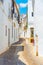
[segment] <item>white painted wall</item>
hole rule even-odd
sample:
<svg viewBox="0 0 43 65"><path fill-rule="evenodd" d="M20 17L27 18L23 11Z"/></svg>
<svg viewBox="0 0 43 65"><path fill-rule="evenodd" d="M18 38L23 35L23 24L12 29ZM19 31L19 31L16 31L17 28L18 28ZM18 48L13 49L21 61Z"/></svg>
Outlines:
<svg viewBox="0 0 43 65"><path fill-rule="evenodd" d="M40 56L43 56L43 0L35 0L35 31L37 35L38 33L38 51Z"/></svg>
<svg viewBox="0 0 43 65"><path fill-rule="evenodd" d="M28 28L27 35L30 39L30 28L33 27L34 29L34 17L32 17L32 11L33 13L32 8L32 0L28 0Z"/></svg>
<svg viewBox="0 0 43 65"><path fill-rule="evenodd" d="M4 24L6 20L6 25L7 23L7 21L5 16L1 8L2 6L0 4L0 52L1 52L7 49L8 45L7 41L7 37L5 37L5 24Z"/></svg>
<svg viewBox="0 0 43 65"><path fill-rule="evenodd" d="M2 53L6 50L8 49L8 29L10 29L10 45L13 43L17 42L18 40L19 42L19 34L18 27L19 29L18 21L14 19L14 20L16 23L16 27L14 29L14 24L13 27L13 39L12 36L12 20L9 20L8 17L8 1L11 1L9 0L4 0L4 4L2 5L1 3L0 8L0 53ZM5 27L7 24L7 37L5 34ZM14 35L14 31L15 29L15 34ZM14 39L15 36L15 41ZM6 7L5 5L6 3ZM5 7L5 8L4 9L4 7ZM16 31L17 31L17 32L16 33Z"/></svg>
<svg viewBox="0 0 43 65"><path fill-rule="evenodd" d="M35 0L35 5L34 10L35 8L34 13L34 18L31 17L32 7L32 0L29 0L28 3L28 23L33 22L34 23L35 33L36 34L38 35L38 48L39 56L43 56L43 0Z"/></svg>
<svg viewBox="0 0 43 65"><path fill-rule="evenodd" d="M32 11L33 13L32 8L32 0L28 0L28 23L33 23L34 19L34 17L32 17Z"/></svg>

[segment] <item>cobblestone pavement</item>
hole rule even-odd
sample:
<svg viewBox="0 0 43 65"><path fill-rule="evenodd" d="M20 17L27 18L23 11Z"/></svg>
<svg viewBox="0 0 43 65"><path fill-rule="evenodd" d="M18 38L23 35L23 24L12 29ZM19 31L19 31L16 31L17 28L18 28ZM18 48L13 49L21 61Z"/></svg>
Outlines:
<svg viewBox="0 0 43 65"><path fill-rule="evenodd" d="M25 65L23 62L18 59L19 55L17 55L18 52L23 51L22 46L12 46L8 49L10 50L8 50L4 53L1 55L0 56L0 65Z"/></svg>

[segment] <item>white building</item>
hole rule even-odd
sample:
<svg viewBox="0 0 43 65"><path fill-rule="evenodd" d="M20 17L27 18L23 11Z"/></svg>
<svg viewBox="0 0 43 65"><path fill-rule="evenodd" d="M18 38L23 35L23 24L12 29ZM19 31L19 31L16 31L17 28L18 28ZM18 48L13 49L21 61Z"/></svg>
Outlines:
<svg viewBox="0 0 43 65"><path fill-rule="evenodd" d="M43 56L43 0L35 0L35 12L34 10L35 16L35 29L37 35L38 33L38 51L40 56Z"/></svg>
<svg viewBox="0 0 43 65"><path fill-rule="evenodd" d="M30 43L33 43L34 45L34 35L35 37L34 30L34 10L32 4L32 0L29 0L28 3L28 32L27 36L29 39Z"/></svg>
<svg viewBox="0 0 43 65"><path fill-rule="evenodd" d="M34 28L34 36L37 35L38 35L38 54L39 56L43 56L43 29L42 31L43 25L43 0L29 0L28 3L28 23L31 22L30 25L32 23ZM31 17L31 14L33 11L32 1L34 1L34 17ZM30 27L31 27L32 26L30 26ZM29 33L30 35L30 32ZM37 44L37 43L36 42L36 44Z"/></svg>
<svg viewBox="0 0 43 65"><path fill-rule="evenodd" d="M7 50L9 47L10 45L11 47L11 44L16 42L19 41L19 28L18 19L20 18L18 16L19 12L18 14L18 9L15 2L11 2L14 0L10 1L12 0L0 0L0 54ZM14 6L14 11L13 13L13 8L12 3Z"/></svg>

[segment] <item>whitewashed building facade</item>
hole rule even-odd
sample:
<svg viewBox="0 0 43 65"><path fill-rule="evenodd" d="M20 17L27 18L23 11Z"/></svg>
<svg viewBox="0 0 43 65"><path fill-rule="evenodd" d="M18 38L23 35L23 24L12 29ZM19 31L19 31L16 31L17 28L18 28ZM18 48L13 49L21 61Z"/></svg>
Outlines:
<svg viewBox="0 0 43 65"><path fill-rule="evenodd" d="M11 44L16 42L19 41L19 23L18 25L19 20L19 16L18 9L16 3L12 0L0 0L0 54L7 50L10 45L11 47ZM14 4L15 4L15 5L14 6Z"/></svg>
<svg viewBox="0 0 43 65"><path fill-rule="evenodd" d="M39 56L43 56L43 0L35 0L35 12L34 10L35 16L35 29L37 35L38 33L38 48Z"/></svg>
<svg viewBox="0 0 43 65"><path fill-rule="evenodd" d="M36 38L35 39L35 45L38 45L38 54L39 56L43 56L43 0L29 0L28 3L28 23L32 22L30 23L34 24L32 26L34 27L34 36L37 37L35 35L38 35L38 39L37 40L39 42L36 42ZM33 12L33 7L34 6L34 17L31 17L31 13ZM32 3L35 4L33 5L32 6ZM35 47L35 51L36 53L36 49ZM30 24L29 26L31 27ZM30 35L30 32L29 33Z"/></svg>

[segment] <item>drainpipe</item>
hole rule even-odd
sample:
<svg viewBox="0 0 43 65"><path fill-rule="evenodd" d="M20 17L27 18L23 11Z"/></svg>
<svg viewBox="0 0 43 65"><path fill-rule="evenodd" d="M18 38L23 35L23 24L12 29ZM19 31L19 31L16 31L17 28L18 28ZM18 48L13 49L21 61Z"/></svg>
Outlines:
<svg viewBox="0 0 43 65"><path fill-rule="evenodd" d="M1 3L3 3L3 0L0 0Z"/></svg>

